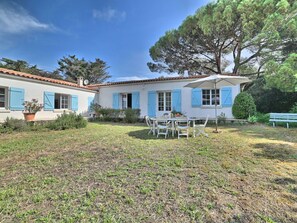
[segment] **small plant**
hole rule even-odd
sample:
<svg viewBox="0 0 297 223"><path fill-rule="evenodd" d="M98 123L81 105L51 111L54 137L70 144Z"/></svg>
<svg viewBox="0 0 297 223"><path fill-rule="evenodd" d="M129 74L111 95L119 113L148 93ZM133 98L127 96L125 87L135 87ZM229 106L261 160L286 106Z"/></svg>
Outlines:
<svg viewBox="0 0 297 223"><path fill-rule="evenodd" d="M234 102L232 109L232 114L233 114L235 118L242 119L246 119L251 116L253 116L256 112L256 106L253 97L248 93L246 92L242 92L238 94L235 99Z"/></svg>
<svg viewBox="0 0 297 223"><path fill-rule="evenodd" d="M269 123L270 115L269 113L265 114L261 113L256 113L257 121L257 122L262 123Z"/></svg>
<svg viewBox="0 0 297 223"><path fill-rule="evenodd" d="M1 130L4 134L4 132L19 131L23 131L28 130L28 127L25 121L21 119L9 118L7 117L3 124L2 125L2 130Z"/></svg>
<svg viewBox="0 0 297 223"><path fill-rule="evenodd" d="M290 113L297 113L297 101L292 107L290 110Z"/></svg>
<svg viewBox="0 0 297 223"><path fill-rule="evenodd" d="M252 115L254 116L250 116L248 119L248 122L252 124L255 124L258 120L257 116L256 115Z"/></svg>
<svg viewBox="0 0 297 223"><path fill-rule="evenodd" d="M218 123L224 123L225 125L226 121L226 117L225 113L222 112L218 117Z"/></svg>
<svg viewBox="0 0 297 223"><path fill-rule="evenodd" d="M83 115L78 115L74 113L70 113L70 114L63 113L62 115L58 116L58 118L52 122L49 122L49 123L46 127L52 130L63 130L77 128L83 128L87 126L87 120L86 120L81 116Z"/></svg>
<svg viewBox="0 0 297 223"><path fill-rule="evenodd" d="M24 107L24 113L34 113L34 114L40 111L41 111L42 107L43 109L43 104L37 102L39 101L37 99L33 99L30 101L26 101L23 103Z"/></svg>

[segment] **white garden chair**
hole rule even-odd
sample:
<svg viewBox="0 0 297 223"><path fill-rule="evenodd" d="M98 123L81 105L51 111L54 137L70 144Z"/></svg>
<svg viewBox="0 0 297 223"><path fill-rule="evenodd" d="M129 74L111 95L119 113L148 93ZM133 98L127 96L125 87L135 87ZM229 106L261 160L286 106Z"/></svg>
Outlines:
<svg viewBox="0 0 297 223"><path fill-rule="evenodd" d="M150 133L153 133L154 129L152 120L148 117L150 116L145 116L145 120L147 125L149 128L148 136Z"/></svg>
<svg viewBox="0 0 297 223"><path fill-rule="evenodd" d="M180 137L181 136L186 136L188 140L189 135L190 121L186 120L179 120L175 122L175 126L178 136L178 140Z"/></svg>
<svg viewBox="0 0 297 223"><path fill-rule="evenodd" d="M205 121L204 124L194 125L193 128L193 136L195 137L201 135L201 134L207 137L208 137L208 135L205 131L205 128L207 124L209 116L207 116ZM197 130L197 134L196 132Z"/></svg>
<svg viewBox="0 0 297 223"><path fill-rule="evenodd" d="M157 131L157 137L159 137L159 135L164 135L165 137L166 139L168 135L168 131L170 130L170 122L169 122L166 120L158 120L156 121Z"/></svg>

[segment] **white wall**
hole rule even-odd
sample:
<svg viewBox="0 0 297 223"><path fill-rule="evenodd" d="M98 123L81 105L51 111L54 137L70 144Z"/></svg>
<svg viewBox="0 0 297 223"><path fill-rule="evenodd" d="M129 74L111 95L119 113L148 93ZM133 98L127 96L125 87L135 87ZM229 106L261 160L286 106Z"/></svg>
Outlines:
<svg viewBox="0 0 297 223"><path fill-rule="evenodd" d="M67 86L61 85L56 85L49 83L32 80L25 78L21 78L5 75L0 73L0 87L8 87L23 88L25 91L25 100L30 102L33 98L38 100L42 104L44 103L44 99L43 99L45 91L50 92L66 94L71 95L78 95L78 109L77 113L83 114L84 116L88 116L88 97L95 97L96 92L76 88L72 88ZM57 117L57 115L62 114L63 110L47 111L42 111L36 113L36 120L48 120L53 119ZM12 117L20 119L24 119L22 111L18 111L0 110L0 123L8 117Z"/></svg>
<svg viewBox="0 0 297 223"><path fill-rule="evenodd" d="M113 93L131 93L134 91L140 91L140 102L141 116L147 115L148 109L148 91L171 91L175 89L181 89L182 99L181 103L182 105L182 113L184 113L189 117L206 117L208 114L210 118L215 118L215 112L214 107L191 107L191 101L192 89L183 87L192 80L178 80L170 81L163 81L148 83L144 83L124 85L123 84L119 85L101 86L99 96L99 101L97 101L101 106L106 107L112 108ZM218 106L218 116L223 112L227 118L233 118L232 113L232 107L222 107ZM236 96L240 91L240 86L238 85L233 87L232 88L232 98L233 102ZM156 111L156 116L160 116L165 112L160 112Z"/></svg>

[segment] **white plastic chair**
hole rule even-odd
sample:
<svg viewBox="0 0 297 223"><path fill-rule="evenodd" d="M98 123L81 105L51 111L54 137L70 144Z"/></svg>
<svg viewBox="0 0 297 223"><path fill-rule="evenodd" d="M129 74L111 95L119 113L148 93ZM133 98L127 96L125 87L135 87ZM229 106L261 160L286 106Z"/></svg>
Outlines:
<svg viewBox="0 0 297 223"><path fill-rule="evenodd" d="M178 136L178 140L180 137L181 136L186 136L188 140L189 135L190 121L186 120L179 120L175 122L176 129Z"/></svg>
<svg viewBox="0 0 297 223"><path fill-rule="evenodd" d="M167 138L169 129L170 129L170 123L166 120L158 120L156 121L157 131L157 137L159 137L159 135L164 135L165 137L166 138Z"/></svg>
<svg viewBox="0 0 297 223"><path fill-rule="evenodd" d="M146 123L150 130L149 129L148 136L151 132L152 134L154 130L153 126L153 123L151 119L150 120L149 116L145 116L145 119Z"/></svg>
<svg viewBox="0 0 297 223"><path fill-rule="evenodd" d="M201 135L201 134L207 137L208 137L208 135L205 131L205 128L207 124L209 116L207 116L205 121L204 124L195 125L193 129L193 136L195 137ZM197 130L197 134L196 132Z"/></svg>

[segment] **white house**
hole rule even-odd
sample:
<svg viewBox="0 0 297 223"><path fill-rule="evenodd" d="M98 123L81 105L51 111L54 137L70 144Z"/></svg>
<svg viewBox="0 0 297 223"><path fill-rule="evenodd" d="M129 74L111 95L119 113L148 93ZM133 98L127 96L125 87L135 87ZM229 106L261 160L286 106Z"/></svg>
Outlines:
<svg viewBox="0 0 297 223"><path fill-rule="evenodd" d="M1 68L0 69L0 122L3 122L7 117L11 117L20 119L24 119L22 112L24 108L23 103L25 101L30 101L37 98L39 102L44 104L44 109L36 114L36 120L48 120L56 118L58 114L62 114L64 111L67 112L74 111L87 116L89 106L96 96L97 91L83 86L82 83L78 84L70 82L48 78L38 76Z"/></svg>
<svg viewBox="0 0 297 223"><path fill-rule="evenodd" d="M92 102L96 103L104 107L119 109L132 108L137 108L141 110L141 117L148 115L153 117L162 115L174 111L181 112L190 117L206 117L208 114L210 118L215 118L214 109L214 104L216 99L218 106L218 114L224 113L227 118L232 118L232 105L235 97L240 91L240 86L226 87L217 90L216 96L214 89L194 89L183 87L189 83L204 76L178 77L161 78L142 80L117 82L83 86L81 79L76 83L37 76L11 70L0 68L0 122L6 119L6 117L23 118L22 110L24 109L23 102L35 99L44 104L44 109L36 114L36 120L47 120L55 118L64 111L69 112L73 111L89 117L89 107Z"/></svg>
<svg viewBox="0 0 297 223"><path fill-rule="evenodd" d="M187 84L195 80L207 76L193 76L189 77L173 77L152 79L132 81L117 82L101 84L90 86L91 88L99 90L99 100L96 101L103 107L106 107L118 109L133 108L140 108L142 117L146 115L154 117L163 115L165 113L169 113L174 110L182 113L190 117L206 117L208 114L210 118L214 118L215 90L213 89L194 89L183 87ZM217 96L218 114L224 113L227 118L233 118L232 113L232 105L235 97L240 91L240 85L230 87L224 87L220 89L217 89Z"/></svg>

